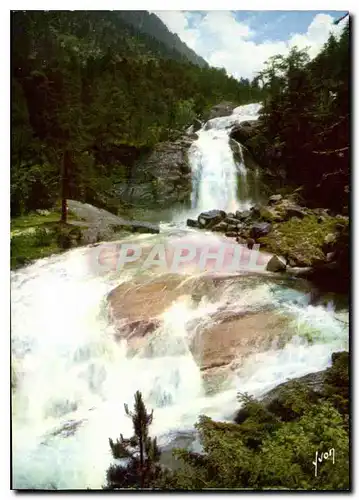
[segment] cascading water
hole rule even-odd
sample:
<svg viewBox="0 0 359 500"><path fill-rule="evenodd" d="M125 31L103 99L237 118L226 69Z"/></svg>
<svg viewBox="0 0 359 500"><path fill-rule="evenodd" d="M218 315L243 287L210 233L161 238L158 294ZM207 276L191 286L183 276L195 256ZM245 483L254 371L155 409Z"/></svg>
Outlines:
<svg viewBox="0 0 359 500"><path fill-rule="evenodd" d="M215 118L208 121L197 133L199 137L193 144L189 153L190 161L192 166L193 178L192 208L201 211L212 209L220 209L233 212L238 209L244 210L251 206L251 201L248 197L247 180L247 172L240 144L239 149L241 160L237 166L234 159L232 150L229 143L229 130L232 125L240 123L244 121L257 119L261 104L250 104L235 108L230 116ZM238 183L242 183L242 198L238 198Z"/></svg>
<svg viewBox="0 0 359 500"><path fill-rule="evenodd" d="M73 489L100 488L105 482L105 472L111 461L108 437L131 436L131 422L124 413L123 403L132 404L135 391L140 390L148 407L154 409L154 420L150 432L158 437L160 446L168 446L181 432L190 432L201 413L216 419L230 419L238 405L236 398L237 391L259 395L287 379L323 369L329 365L332 352L347 348L348 330L344 322L347 312L338 319L338 313L332 308L310 305L306 294L284 286L267 284L260 276L250 286L243 281L238 282L239 289L195 303L182 294L162 313L160 327L134 352L125 340L116 340L114 326L108 320L107 293L124 281L133 281L132 272L120 273L101 268L98 257L104 245L82 248L47 258L11 273L12 367L15 377L15 386L12 390L12 460L14 488ZM254 352L230 372L226 383L211 393L207 392L198 361L201 355L201 342L193 349L194 332L216 323L216 312L228 307L231 312L256 311L269 306L278 313L291 318L291 337L283 349L274 345L263 352ZM248 119L248 111L255 106L239 108L231 117L214 120L219 127L210 135L203 129L199 138L201 154L209 162L202 162L198 211L204 208L228 208L228 203L237 201L230 182L235 165L230 162L224 128L231 120ZM130 241L143 245L156 244L160 239L170 241L178 240L179 228L164 224L159 235L134 235ZM219 205L214 188L214 176L222 181L220 193L226 195L225 204ZM213 156L228 160L227 171L217 171ZM201 242L212 242L218 236L201 233Z"/></svg>

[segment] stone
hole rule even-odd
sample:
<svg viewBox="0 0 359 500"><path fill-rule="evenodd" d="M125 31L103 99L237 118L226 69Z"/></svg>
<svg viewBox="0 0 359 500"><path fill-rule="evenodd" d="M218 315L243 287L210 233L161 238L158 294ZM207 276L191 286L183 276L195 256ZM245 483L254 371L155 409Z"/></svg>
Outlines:
<svg viewBox="0 0 359 500"><path fill-rule="evenodd" d="M304 209L299 207L291 206L292 207L287 207L286 212L286 214L288 218L297 217L300 219L304 218L307 214L307 211Z"/></svg>
<svg viewBox="0 0 359 500"><path fill-rule="evenodd" d="M237 225L232 224L228 224L228 231L235 232L237 233Z"/></svg>
<svg viewBox="0 0 359 500"><path fill-rule="evenodd" d="M260 223L255 223L251 228L250 233L250 237L256 240L257 239L265 236L271 231L272 227L271 223L265 222L258 222Z"/></svg>
<svg viewBox="0 0 359 500"><path fill-rule="evenodd" d="M50 213L50 211L45 209L37 209L36 212L37 213L40 215L44 216L48 216Z"/></svg>
<svg viewBox="0 0 359 500"><path fill-rule="evenodd" d="M155 145L153 149L149 150L145 148L116 148L116 154L114 158L119 164L126 165L130 175L130 181L127 185L123 183L119 184L119 197L130 204L139 207L159 207L164 208L171 207L180 200L185 202L190 200L191 190L191 175L187 176L182 175L191 173L187 152L193 141L190 137L182 135L176 140L161 142Z"/></svg>
<svg viewBox="0 0 359 500"><path fill-rule="evenodd" d="M114 214L103 209L100 209L90 204L80 202L76 200L68 200L68 207L74 215L85 222L89 231L97 235L100 234L106 234L105 239L109 239L119 231L127 230L133 232L143 232L155 234L159 234L160 230L158 225L143 221L129 220L125 220ZM97 241L88 241L88 243L93 243ZM72 222L75 224L80 225L80 223Z"/></svg>
<svg viewBox="0 0 359 500"><path fill-rule="evenodd" d="M235 217L239 220L244 220L250 217L251 216L251 212L248 210L244 211L236 211Z"/></svg>
<svg viewBox="0 0 359 500"><path fill-rule="evenodd" d="M266 221L280 221L282 220L282 216L273 208L268 206L269 207L260 207L259 211L260 215L260 218Z"/></svg>
<svg viewBox="0 0 359 500"><path fill-rule="evenodd" d="M225 219L225 223L226 222L229 224L236 226L238 223L238 222L237 218L227 216Z"/></svg>
<svg viewBox="0 0 359 500"><path fill-rule="evenodd" d="M326 254L326 260L327 262L331 262L335 259L336 253L334 252L330 252Z"/></svg>
<svg viewBox="0 0 359 500"><path fill-rule="evenodd" d="M194 133L201 129L202 127L202 122L197 118L195 118L192 125L193 125L193 127L192 132Z"/></svg>
<svg viewBox="0 0 359 500"><path fill-rule="evenodd" d="M206 212L202 212L198 217L199 226L204 227L209 229L221 221L226 217L226 213L224 211L218 210L211 210Z"/></svg>
<svg viewBox="0 0 359 500"><path fill-rule="evenodd" d="M201 329L197 329L191 350L202 371L212 368L227 365L233 361L241 360L254 352L261 352L270 347L272 340L285 337L289 334L287 326L289 322L287 318L278 315L271 311L263 311L252 313L245 313L238 316L224 318L221 322L217 322Z"/></svg>
<svg viewBox="0 0 359 500"><path fill-rule="evenodd" d="M273 256L269 261L266 266L266 270L270 272L278 272L285 271L286 269L286 265L284 261L279 257L275 255L273 255Z"/></svg>
<svg viewBox="0 0 359 500"><path fill-rule="evenodd" d="M259 125L258 120L250 120L235 124L232 128L230 132L230 137L238 142L245 144L248 140L255 136L258 132Z"/></svg>
<svg viewBox="0 0 359 500"><path fill-rule="evenodd" d="M273 195L269 198L269 202L268 203L270 204L274 204L282 200L282 195L278 194L277 195Z"/></svg>
<svg viewBox="0 0 359 500"><path fill-rule="evenodd" d="M188 227L199 228L200 226L198 220L188 219L187 218L187 223L186 223Z"/></svg>
<svg viewBox="0 0 359 500"><path fill-rule="evenodd" d="M225 235L226 237L235 238L237 237L237 232L233 231L229 231L225 233Z"/></svg>
<svg viewBox="0 0 359 500"><path fill-rule="evenodd" d="M226 222L222 221L212 227L212 231L221 232L226 232L228 229L228 224Z"/></svg>
<svg viewBox="0 0 359 500"><path fill-rule="evenodd" d="M248 249L252 249L255 243L255 240L252 238L248 238L246 241L247 247Z"/></svg>
<svg viewBox="0 0 359 500"><path fill-rule="evenodd" d="M287 274L289 274L296 277L301 277L305 278L306 277L310 277L313 272L313 268L311 267L296 267L288 266L286 269Z"/></svg>
<svg viewBox="0 0 359 500"><path fill-rule="evenodd" d="M260 205L254 205L250 210L251 217L258 218L260 217L260 213L261 207Z"/></svg>
<svg viewBox="0 0 359 500"><path fill-rule="evenodd" d="M236 106L236 104L229 102L222 102L212 107L209 113L208 120L215 118L227 116L230 116Z"/></svg>

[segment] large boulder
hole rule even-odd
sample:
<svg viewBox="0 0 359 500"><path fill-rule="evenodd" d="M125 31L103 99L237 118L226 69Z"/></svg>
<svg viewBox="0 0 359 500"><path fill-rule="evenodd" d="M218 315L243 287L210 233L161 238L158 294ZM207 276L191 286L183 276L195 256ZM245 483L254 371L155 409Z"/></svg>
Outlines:
<svg viewBox="0 0 359 500"><path fill-rule="evenodd" d="M250 232L250 236L255 240L262 237L266 236L271 231L272 227L271 223L265 222L258 222L260 223L255 223L251 228Z"/></svg>
<svg viewBox="0 0 359 500"><path fill-rule="evenodd" d="M198 220L191 219L187 219L187 226L190 227L195 228L199 228L200 226Z"/></svg>
<svg viewBox="0 0 359 500"><path fill-rule="evenodd" d="M230 217L228 215L225 219L225 223L226 222L231 225L234 225L236 227L238 223L238 219L234 217Z"/></svg>
<svg viewBox="0 0 359 500"><path fill-rule="evenodd" d="M259 122L256 120L252 120L248 121L242 122L233 126L230 133L230 137L238 142L245 144L248 140L255 136L258 132Z"/></svg>
<svg viewBox="0 0 359 500"><path fill-rule="evenodd" d="M100 209L90 204L80 202L76 200L68 200L67 203L70 211L82 221L80 222L71 221L75 225L79 225L82 233L83 242L88 244L95 243L101 240L111 240L116 239L116 235L124 231L146 233L158 234L160 230L158 225L142 221L131 220L127 220L103 209Z"/></svg>
<svg viewBox="0 0 359 500"><path fill-rule="evenodd" d="M244 211L236 211L235 215L238 220L245 220L251 217L251 212L248 210Z"/></svg>
<svg viewBox="0 0 359 500"><path fill-rule="evenodd" d="M212 230L216 232L227 232L229 229L229 225L224 221L222 221L216 224L212 227Z"/></svg>
<svg viewBox="0 0 359 500"><path fill-rule="evenodd" d="M227 116L230 116L236 106L236 104L229 102L223 102L218 104L211 108L211 109L208 116L208 120L215 118Z"/></svg>
<svg viewBox="0 0 359 500"><path fill-rule="evenodd" d="M275 255L268 261L266 268L266 270L270 272L278 272L285 271L286 269L286 264L283 259Z"/></svg>
<svg viewBox="0 0 359 500"><path fill-rule="evenodd" d="M269 202L268 203L270 204L274 204L281 201L282 199L282 195L278 194L277 195L273 195L269 198Z"/></svg>
<svg viewBox="0 0 359 500"><path fill-rule="evenodd" d="M211 211L203 212L198 216L198 220L200 227L208 229L212 228L214 226L221 221L226 217L226 213L224 211L220 210L209 210Z"/></svg>
<svg viewBox="0 0 359 500"><path fill-rule="evenodd" d="M193 350L195 358L203 370L224 366L234 361L239 362L243 358L255 352L259 352L269 348L274 339L286 338L290 334L288 331L289 321L286 317L278 315L269 310L261 312L240 314L236 317L232 312L233 317L223 315L223 321L218 317L216 323L202 329L196 330L196 335L193 341Z"/></svg>

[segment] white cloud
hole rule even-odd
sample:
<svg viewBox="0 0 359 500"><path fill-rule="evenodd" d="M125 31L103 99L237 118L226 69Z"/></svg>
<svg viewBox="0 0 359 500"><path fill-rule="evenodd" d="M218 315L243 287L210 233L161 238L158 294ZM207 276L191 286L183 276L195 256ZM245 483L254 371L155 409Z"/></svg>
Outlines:
<svg viewBox="0 0 359 500"><path fill-rule="evenodd" d="M208 61L210 65L218 67L225 67L228 73L237 78L243 77L251 78L262 69L265 62L272 56L278 54L287 54L292 46L297 45L300 50L308 47L309 56L313 57L318 53L327 39L332 30L336 35L342 31L343 23L337 26L333 26L334 17L323 13L315 15L305 34L292 33L287 41L272 41L268 40L260 42L252 40L255 34L247 22L240 22L236 20L233 11L209 11L204 15L183 11L160 11L155 13L167 26L171 31L177 33L185 43Z"/></svg>

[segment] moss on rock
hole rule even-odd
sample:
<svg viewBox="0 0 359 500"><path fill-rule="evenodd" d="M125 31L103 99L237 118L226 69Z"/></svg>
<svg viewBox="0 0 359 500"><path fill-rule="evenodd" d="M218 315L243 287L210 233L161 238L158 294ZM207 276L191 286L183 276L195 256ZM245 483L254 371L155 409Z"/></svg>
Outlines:
<svg viewBox="0 0 359 500"><path fill-rule="evenodd" d="M282 223L274 223L272 231L266 236L259 239L259 243L265 246L266 250L272 253L280 255L285 255L294 261L296 265L303 266L311 266L318 261L325 260L325 255L323 251L323 246L325 243L325 239L328 234L335 232L337 220L333 217L326 216L320 224L316 215L307 215L301 219L294 217L287 221Z"/></svg>

